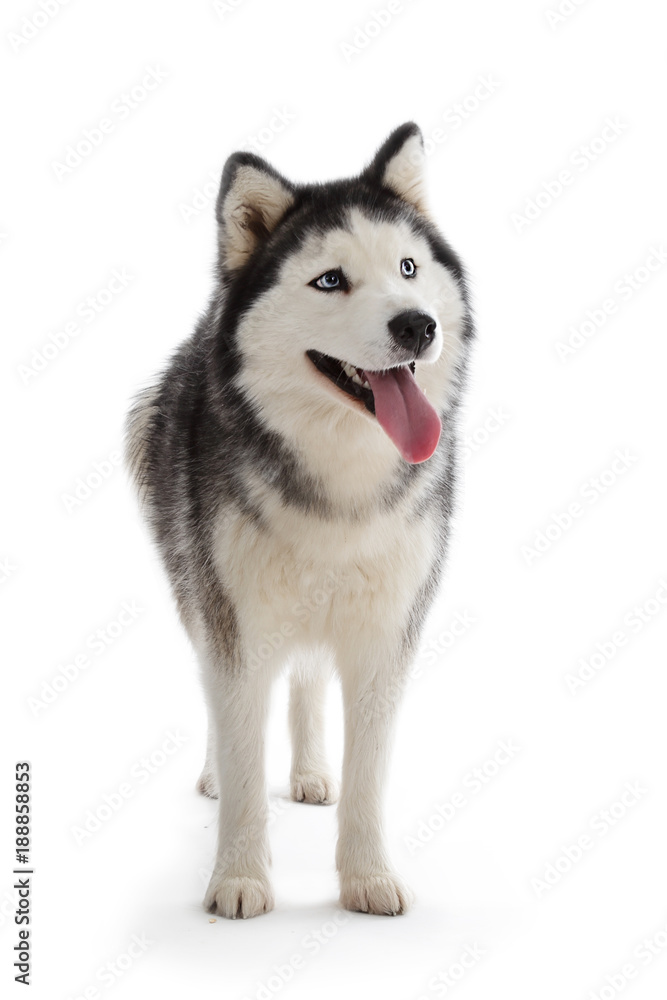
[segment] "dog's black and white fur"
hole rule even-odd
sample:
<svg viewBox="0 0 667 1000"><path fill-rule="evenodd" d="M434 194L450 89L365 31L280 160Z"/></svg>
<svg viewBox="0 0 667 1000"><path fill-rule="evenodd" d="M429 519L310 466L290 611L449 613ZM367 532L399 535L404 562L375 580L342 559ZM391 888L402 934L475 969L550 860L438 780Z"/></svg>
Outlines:
<svg viewBox="0 0 667 1000"><path fill-rule="evenodd" d="M217 286L207 312L156 383L138 398L129 416L127 456L145 512L172 583L180 614L200 659L209 713L208 753L198 789L219 800L219 839L216 864L204 902L208 910L229 917L258 915L273 908L267 823L264 735L272 680L285 666L290 666L291 794L297 801L331 803L338 788L325 763L322 736L325 690L332 671L341 679L345 716L345 743L336 858L343 907L393 915L405 911L412 895L390 864L383 839L381 801L395 710L443 564L453 488L455 424L472 326L462 265L430 220L423 189L424 148L418 127L406 123L389 137L366 170L354 179L314 185L293 185L255 154L236 153L225 164L216 211L219 235ZM423 431L401 424L409 445L400 447L375 415L374 394L393 379L414 379L443 426L433 457L408 453Z"/></svg>

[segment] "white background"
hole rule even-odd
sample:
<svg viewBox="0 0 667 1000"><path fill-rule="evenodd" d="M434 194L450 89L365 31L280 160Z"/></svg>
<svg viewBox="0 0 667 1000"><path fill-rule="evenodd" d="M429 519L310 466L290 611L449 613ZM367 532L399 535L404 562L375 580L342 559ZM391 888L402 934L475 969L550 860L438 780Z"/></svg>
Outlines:
<svg viewBox="0 0 667 1000"><path fill-rule="evenodd" d="M329 997L562 999L663 997L667 981L665 649L667 557L665 542L665 277L664 32L655 3L586 0L557 22L548 2L404 2L382 29L364 27L384 4L237 1L233 4L73 0L47 20L36 2L13 0L2 9L3 136L0 271L3 282L3 524L0 542L4 697L0 895L2 980L13 977L12 782L15 760L29 758L34 770L33 998ZM200 906L215 842L215 805L193 791L204 753L204 712L196 666L123 472L117 468L77 505L66 499L120 446L126 404L191 329L209 294L215 238L209 171L217 178L225 157L260 133L265 156L296 182L356 173L391 129L411 118L425 131L432 211L470 270L478 327L464 426L468 440L452 556L401 716L388 795L388 835L396 865L417 892L414 911L396 919L340 914L334 868L335 810L289 803L284 688L276 693L269 758L276 911L256 921L212 922ZM620 630L627 641L573 694L565 680ZM106 116L114 127L99 146L58 179L56 165ZM132 795L80 844L75 830L125 782ZM474 793L469 773L491 759L502 739L521 749ZM98 628L111 630L124 601L142 610L100 655L88 643ZM609 299L614 310L564 359L557 349ZM167 75L129 114L117 108L151 67ZM329 735L332 763L340 765L340 705L332 689ZM72 321L79 331L38 370L37 354ZM639 786L605 834L600 812L619 802L628 781ZM49 695L63 668L85 652L89 664ZM103 293L115 269L132 276L109 304ZM459 791L466 799L447 822L432 818ZM283 986L275 971L296 955L303 964ZM188 738L171 756L159 751L170 730ZM562 856L583 835L590 846L575 865ZM91 294L103 309L87 323L79 306ZM125 956L133 934L151 943L131 962ZM464 972L457 960L472 947L480 957ZM613 141L599 140L608 117L618 123ZM280 132L268 130L277 109L290 120ZM455 616L474 621L453 641ZM154 773L144 782L141 759L153 756ZM559 193L555 180L564 169L573 181ZM541 555L528 552L551 524ZM575 502L580 513L569 525L562 514ZM530 224L519 221L539 193ZM610 471L619 448L630 458Z"/></svg>

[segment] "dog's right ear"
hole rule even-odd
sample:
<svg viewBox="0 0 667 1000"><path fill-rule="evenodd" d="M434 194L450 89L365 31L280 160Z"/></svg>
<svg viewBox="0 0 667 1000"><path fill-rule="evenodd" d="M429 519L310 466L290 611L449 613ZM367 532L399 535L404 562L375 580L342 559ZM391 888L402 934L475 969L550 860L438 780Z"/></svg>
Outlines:
<svg viewBox="0 0 667 1000"><path fill-rule="evenodd" d="M221 265L227 270L235 270L245 264L258 245L268 237L294 200L295 188L260 157L250 153L238 152L229 157L224 168L216 206L216 216L219 228L219 244Z"/></svg>

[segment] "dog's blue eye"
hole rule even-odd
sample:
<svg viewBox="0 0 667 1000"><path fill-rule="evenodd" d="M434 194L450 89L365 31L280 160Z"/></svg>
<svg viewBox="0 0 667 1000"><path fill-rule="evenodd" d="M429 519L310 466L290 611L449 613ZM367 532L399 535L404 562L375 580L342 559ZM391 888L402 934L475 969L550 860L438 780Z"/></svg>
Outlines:
<svg viewBox="0 0 667 1000"><path fill-rule="evenodd" d="M417 269L413 259L409 258L401 260L401 272L404 277L414 277Z"/></svg>
<svg viewBox="0 0 667 1000"><path fill-rule="evenodd" d="M327 289L338 287L340 279L336 272L328 272L320 277L317 282L317 286Z"/></svg>
<svg viewBox="0 0 667 1000"><path fill-rule="evenodd" d="M326 272L308 284L320 290L327 291L331 291L340 290L344 291L348 290L349 286L344 274L341 269L337 269Z"/></svg>

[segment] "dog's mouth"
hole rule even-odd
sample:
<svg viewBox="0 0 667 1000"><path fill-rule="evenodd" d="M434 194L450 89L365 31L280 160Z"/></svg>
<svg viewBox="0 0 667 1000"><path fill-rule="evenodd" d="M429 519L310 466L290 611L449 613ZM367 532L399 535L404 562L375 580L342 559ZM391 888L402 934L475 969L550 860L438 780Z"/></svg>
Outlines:
<svg viewBox="0 0 667 1000"><path fill-rule="evenodd" d="M414 464L422 462L431 457L437 446L441 430L440 418L415 380L415 362L381 371L365 370L315 350L308 350L307 356L318 371L343 393L362 404L378 421L406 461Z"/></svg>
<svg viewBox="0 0 667 1000"><path fill-rule="evenodd" d="M323 374L339 389L355 399L359 400L371 414L375 415L375 400L373 391L364 370L315 350L308 350L307 355L318 370ZM415 362L409 364L410 371L414 374L415 370Z"/></svg>

